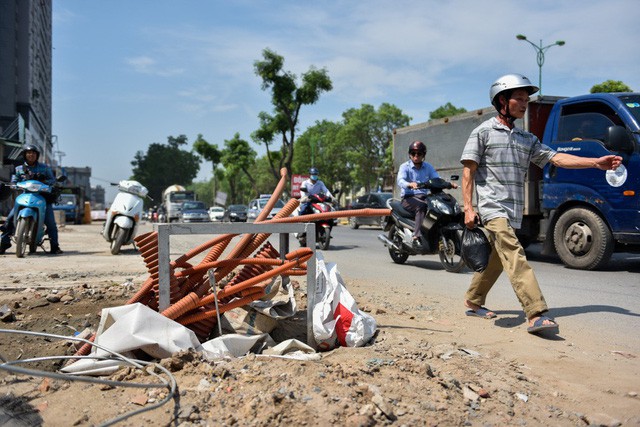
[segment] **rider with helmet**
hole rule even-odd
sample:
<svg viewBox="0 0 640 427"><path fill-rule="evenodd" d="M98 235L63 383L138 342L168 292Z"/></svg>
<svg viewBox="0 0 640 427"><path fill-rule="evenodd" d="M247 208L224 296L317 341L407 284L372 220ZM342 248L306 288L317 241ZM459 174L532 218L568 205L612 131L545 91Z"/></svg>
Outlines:
<svg viewBox="0 0 640 427"><path fill-rule="evenodd" d="M310 196L320 194L326 194L326 202L331 202L333 197L331 193L323 182L324 181L319 180L319 170L315 167L310 167L309 172L310 178L302 182L301 187L301 193L299 215L311 214L311 203L309 199Z"/></svg>
<svg viewBox="0 0 640 427"><path fill-rule="evenodd" d="M11 183L16 183L28 180L36 179L48 185L56 184L56 180L52 170L45 164L39 162L40 152L37 146L30 144L24 147L21 154L24 160L23 164L16 167L15 173L12 177ZM50 254L61 254L62 252L59 246L57 224L56 226L53 210L52 203L47 200L45 211L44 223L45 223L51 246ZM16 208L14 207L7 217L4 225L0 229L2 233L0 237L0 254L4 254L7 249L11 247L10 239L14 232L14 216Z"/></svg>
<svg viewBox="0 0 640 427"><path fill-rule="evenodd" d="M426 145L420 141L415 141L410 144L408 151L409 159L400 166L397 177L397 185L401 189L402 205L405 209L415 215L415 225L413 233L413 246L420 247L421 225L425 217L428 206L426 202L426 197L431 190L424 188L418 188L418 184L435 178L439 178L439 175L433 166L424 160L428 151ZM453 188L457 188L456 184L452 183Z"/></svg>
<svg viewBox="0 0 640 427"><path fill-rule="evenodd" d="M499 115L482 123L472 131L461 156L463 167L462 191L466 226L473 229L479 216L492 241L493 249L486 269L480 273L475 273L465 297L466 315L492 319L496 314L483 306L488 293L502 272L506 271L528 320L528 332L537 333L546 330L555 332L559 330L557 323L546 315L548 308L534 273L526 258L525 253L514 231L521 227L524 207L524 185L530 162L541 168L550 163L557 167L578 168L616 169L621 163L621 157L612 155L595 158L586 158L558 152L541 143L536 136L515 126L515 120L524 118L530 96L539 90L522 74L507 74L495 81L490 88L490 100ZM473 197L474 189L477 193L477 214L474 208Z"/></svg>

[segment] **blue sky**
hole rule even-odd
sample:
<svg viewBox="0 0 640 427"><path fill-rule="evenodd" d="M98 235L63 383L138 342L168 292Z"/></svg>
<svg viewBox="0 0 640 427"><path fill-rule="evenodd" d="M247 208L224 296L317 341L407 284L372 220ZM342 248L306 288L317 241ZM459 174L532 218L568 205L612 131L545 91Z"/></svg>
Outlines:
<svg viewBox="0 0 640 427"><path fill-rule="evenodd" d="M640 8L635 0L528 1L492 0L321 1L287 0L113 0L107 1L57 0L53 1L53 132L57 137L63 166L92 167L92 185L129 178L134 155L154 142L165 143L168 136L186 135L191 144L200 132L206 140L220 147L237 132L247 141L258 126L258 113L271 110L269 92L263 92L252 65L267 46L285 58L285 69L299 75L313 66L327 69L335 89L322 95L318 103L302 108L300 133L320 119L338 121L345 110L367 104L392 103L413 118L412 124L428 120L429 112L448 102L470 110L488 106L489 85L502 74L520 71L537 84L538 69L534 47L514 37L519 33L544 46L563 39L567 45L548 49L542 75L543 94L569 96L587 93L593 85L609 79L620 80L640 92ZM203 162L198 180L211 178L210 166ZM256 152L265 153L261 146L255 145ZM109 190L107 201L115 195Z"/></svg>

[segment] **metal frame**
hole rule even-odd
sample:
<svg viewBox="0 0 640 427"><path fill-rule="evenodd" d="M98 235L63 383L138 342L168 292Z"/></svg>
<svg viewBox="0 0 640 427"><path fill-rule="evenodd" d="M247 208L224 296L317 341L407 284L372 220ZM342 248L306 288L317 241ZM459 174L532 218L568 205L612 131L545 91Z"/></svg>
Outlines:
<svg viewBox="0 0 640 427"><path fill-rule="evenodd" d="M315 223L200 223L194 224L176 223L168 224L154 224L154 228L158 233L158 262L159 284L159 312L163 311L170 306L170 235L220 234L256 234L261 233L280 234L279 250L282 258L289 252L289 233L305 232L307 236L307 245L312 249L313 253L307 264L307 344L315 349L316 345L313 334L313 324L312 313L316 297L316 250Z"/></svg>

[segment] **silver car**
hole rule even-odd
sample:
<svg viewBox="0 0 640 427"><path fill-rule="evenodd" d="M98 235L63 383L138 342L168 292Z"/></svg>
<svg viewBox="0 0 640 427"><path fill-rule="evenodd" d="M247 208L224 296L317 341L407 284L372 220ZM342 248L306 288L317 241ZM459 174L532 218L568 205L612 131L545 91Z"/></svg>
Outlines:
<svg viewBox="0 0 640 427"><path fill-rule="evenodd" d="M188 223L195 222L210 222L209 214L205 205L204 202L198 201L185 201L181 207L180 222Z"/></svg>
<svg viewBox="0 0 640 427"><path fill-rule="evenodd" d="M254 222L258 216L262 211L269 200L270 199L264 198L258 198L250 201L248 206L247 213L247 222ZM274 217L285 205L282 200L278 199L275 204L271 211L266 219L270 219Z"/></svg>

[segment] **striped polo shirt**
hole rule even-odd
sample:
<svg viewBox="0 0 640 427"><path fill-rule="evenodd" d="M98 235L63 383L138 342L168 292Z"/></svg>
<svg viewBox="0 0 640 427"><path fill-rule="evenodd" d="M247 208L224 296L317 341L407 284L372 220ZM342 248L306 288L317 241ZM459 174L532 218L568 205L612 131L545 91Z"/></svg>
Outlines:
<svg viewBox="0 0 640 427"><path fill-rule="evenodd" d="M478 211L483 222L500 217L507 218L513 228L517 229L521 228L524 206L524 186L529 164L533 163L542 169L557 152L541 143L536 136L517 127L510 129L501 123L494 117L484 122L472 131L461 156L461 161L471 160L478 164L475 176L475 185L478 202Z"/></svg>

